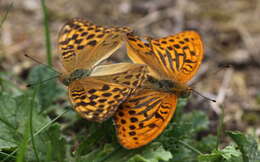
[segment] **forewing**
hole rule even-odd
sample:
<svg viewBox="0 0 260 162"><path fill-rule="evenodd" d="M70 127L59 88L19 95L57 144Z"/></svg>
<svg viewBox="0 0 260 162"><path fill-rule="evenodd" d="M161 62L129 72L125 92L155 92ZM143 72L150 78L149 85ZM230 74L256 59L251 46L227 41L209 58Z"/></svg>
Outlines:
<svg viewBox="0 0 260 162"><path fill-rule="evenodd" d="M119 141L122 146L128 149L132 149L137 148L143 146L147 144L159 136L166 127L171 119L175 111L176 107L177 97L174 95L157 91L149 90L140 90L133 96L127 99L120 107L113 118L115 123L116 127L117 136Z"/></svg>
<svg viewBox="0 0 260 162"><path fill-rule="evenodd" d="M102 122L112 116L117 109L120 104L131 94L132 89L128 87L123 85L110 83L103 81L95 79L95 78L88 77L83 79L74 81L70 84L68 88L69 92L69 97L75 111L76 111L84 118L91 121Z"/></svg>
<svg viewBox="0 0 260 162"><path fill-rule="evenodd" d="M108 57L117 49L121 46L126 36L126 33L131 31L127 28L121 28L117 27L111 28L107 28L95 25L88 21L81 19L76 18L67 22L62 28L59 33L58 46L61 61L66 70L70 72L76 69L83 68L88 69L92 67Z"/></svg>
<svg viewBox="0 0 260 162"><path fill-rule="evenodd" d="M153 52L150 44L143 41L137 36L132 34L130 34L127 35L127 53L130 59L134 62L140 64L144 64L148 65L149 74L157 78L166 79L167 79L167 75L166 73L161 66L160 62L159 61Z"/></svg>
<svg viewBox="0 0 260 162"><path fill-rule="evenodd" d="M198 70L203 58L203 43L198 33L191 31L186 31L178 34L158 39L151 41L152 48L157 57L157 60L159 60L160 64L163 69L167 74L169 78L180 83L185 83L191 79Z"/></svg>

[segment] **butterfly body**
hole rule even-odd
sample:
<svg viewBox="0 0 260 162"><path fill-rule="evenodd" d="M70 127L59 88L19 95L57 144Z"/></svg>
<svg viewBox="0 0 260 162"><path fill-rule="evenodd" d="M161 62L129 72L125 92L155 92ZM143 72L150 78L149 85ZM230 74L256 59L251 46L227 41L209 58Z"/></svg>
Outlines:
<svg viewBox="0 0 260 162"><path fill-rule="evenodd" d="M185 84L179 83L175 81L163 79L164 80L159 80L153 77L148 75L147 81L145 83L143 87L150 89L157 90L155 91L160 91L170 93L176 95L176 96L184 98L189 96L191 92L191 88Z"/></svg>
<svg viewBox="0 0 260 162"><path fill-rule="evenodd" d="M92 70L81 69L77 69L75 70L68 76L61 76L60 79L62 83L66 86L69 86L73 81L83 79L81 78L88 77L90 75L91 71Z"/></svg>

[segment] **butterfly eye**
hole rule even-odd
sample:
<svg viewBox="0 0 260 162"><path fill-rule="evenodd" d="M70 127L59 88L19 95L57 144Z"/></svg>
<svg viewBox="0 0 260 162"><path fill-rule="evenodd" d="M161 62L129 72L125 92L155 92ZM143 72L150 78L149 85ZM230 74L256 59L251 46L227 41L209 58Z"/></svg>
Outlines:
<svg viewBox="0 0 260 162"><path fill-rule="evenodd" d="M186 98L190 96L191 92L192 91L189 90L185 91L181 91L180 96L182 98Z"/></svg>
<svg viewBox="0 0 260 162"><path fill-rule="evenodd" d="M64 85L67 86L69 85L71 81L70 80L69 78L65 78L61 80Z"/></svg>
<svg viewBox="0 0 260 162"><path fill-rule="evenodd" d="M145 36L145 37L139 39L143 42L146 43L148 43L148 45L153 38L149 36Z"/></svg>

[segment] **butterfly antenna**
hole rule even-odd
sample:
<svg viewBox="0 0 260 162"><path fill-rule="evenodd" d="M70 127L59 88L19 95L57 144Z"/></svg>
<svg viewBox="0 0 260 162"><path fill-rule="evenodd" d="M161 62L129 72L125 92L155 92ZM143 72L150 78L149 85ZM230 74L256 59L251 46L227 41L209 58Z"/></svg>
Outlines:
<svg viewBox="0 0 260 162"><path fill-rule="evenodd" d="M191 84L192 87L195 83L196 84L197 81L201 81L207 78L209 78L209 76L211 76L215 76L215 75L223 70L225 70L232 67L232 65L228 64L224 64L222 65L218 65L218 69L215 71L209 74L208 75L207 77L200 78L200 79L192 83Z"/></svg>
<svg viewBox="0 0 260 162"><path fill-rule="evenodd" d="M203 95L197 91L193 89L191 89L192 91L193 92L198 95L209 101L214 102L216 102L216 100L209 98Z"/></svg>
<svg viewBox="0 0 260 162"><path fill-rule="evenodd" d="M47 67L53 71L58 72L56 73L62 74L49 65L43 63L29 55L25 52L24 51L24 56L31 59L32 60L38 63L39 64L41 64Z"/></svg>
<svg viewBox="0 0 260 162"><path fill-rule="evenodd" d="M30 84L27 84L27 87L31 87L36 85L39 84L43 83L50 80L54 79L60 76L61 75L56 75L56 76L49 78L45 80L34 83Z"/></svg>
<svg viewBox="0 0 260 162"><path fill-rule="evenodd" d="M41 81L35 83L27 84L27 87L31 87L36 85L39 84L43 83L50 80L54 79L60 76L62 74L49 65L43 63L33 57L29 55L24 51L24 56L31 59L32 60L38 63L39 64L46 66L46 67L55 72L59 74L45 80Z"/></svg>
<svg viewBox="0 0 260 162"><path fill-rule="evenodd" d="M214 72L208 75L215 75L221 71L227 69L227 68L231 68L233 66L229 64L222 64L224 65L219 65L218 67L219 69ZM207 100L212 102L216 102L216 100L209 98L203 95L197 91L192 88L191 87L191 91ZM204 79L203 77L200 81ZM192 86L194 83L191 85Z"/></svg>
<svg viewBox="0 0 260 162"><path fill-rule="evenodd" d="M220 71L225 70L232 67L233 66L229 64L225 64L223 65L218 65L218 67L219 69L214 72L213 75L215 75L220 72Z"/></svg>

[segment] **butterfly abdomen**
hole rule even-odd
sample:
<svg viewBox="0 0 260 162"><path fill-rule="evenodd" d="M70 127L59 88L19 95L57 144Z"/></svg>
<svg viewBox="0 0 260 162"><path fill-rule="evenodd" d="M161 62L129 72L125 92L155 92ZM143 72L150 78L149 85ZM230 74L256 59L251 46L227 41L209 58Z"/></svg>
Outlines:
<svg viewBox="0 0 260 162"><path fill-rule="evenodd" d="M144 88L153 89L159 91L170 93L171 93L179 97L187 97L189 96L190 92L189 88L185 85L177 82L174 82L170 80L159 80L149 75L148 76L146 84Z"/></svg>

